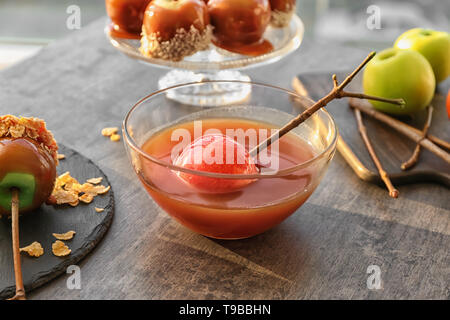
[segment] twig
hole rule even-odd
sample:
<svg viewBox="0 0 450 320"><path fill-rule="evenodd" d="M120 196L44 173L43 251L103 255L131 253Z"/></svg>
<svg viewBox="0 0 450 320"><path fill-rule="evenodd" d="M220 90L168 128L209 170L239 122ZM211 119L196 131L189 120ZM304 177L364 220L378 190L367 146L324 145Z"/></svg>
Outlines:
<svg viewBox="0 0 450 320"><path fill-rule="evenodd" d="M393 186L391 181L388 175L384 169L375 152L368 136L367 131L362 119L361 113L358 109L354 109L354 113L356 118L359 131L370 155L373 161L377 168L381 178L385 184L389 192L389 195L393 198L397 198L399 194L398 190Z"/></svg>
<svg viewBox="0 0 450 320"><path fill-rule="evenodd" d="M343 91L341 93L341 97L345 97L362 99L375 100L383 102L391 103L392 104L403 105L405 100L401 99L393 99L378 97L364 94L360 93L356 93Z"/></svg>
<svg viewBox="0 0 450 320"><path fill-rule="evenodd" d="M450 150L450 142L448 142L444 140L430 134L426 134L428 135L425 137L434 143L442 148L447 149L445 150ZM418 131L416 128L412 127L410 127L414 130Z"/></svg>
<svg viewBox="0 0 450 320"><path fill-rule="evenodd" d="M371 52L359 66L339 85L335 73L332 77L334 87L328 94L319 100L280 129L277 131L267 139L250 151L250 156L256 156L259 152L267 147L293 129L305 121L317 111L333 100L356 95L353 93L344 92L343 90L352 80L361 69L375 56L375 52ZM359 97L365 99L377 100L387 102L398 105L403 105L404 101L401 99L388 99L360 94L358 94Z"/></svg>
<svg viewBox="0 0 450 320"><path fill-rule="evenodd" d="M421 148L420 144L416 144L416 146L413 153L409 159L403 163L402 162L401 169L403 170L407 170L415 166L418 161L421 149ZM428 132L429 128L431 124L433 111L433 108L430 104L427 109L428 110L426 122L422 131L422 138L425 138Z"/></svg>
<svg viewBox="0 0 450 320"><path fill-rule="evenodd" d="M388 116L377 111L367 102L363 101L358 101L350 98L350 107L357 108L361 111L370 116L392 127L392 122L397 120ZM445 149L450 150L450 142L441 139L430 134L427 134L426 138L437 145ZM398 121L398 125L406 128L420 135L421 131L405 123ZM387 120L388 118L393 120Z"/></svg>
<svg viewBox="0 0 450 320"><path fill-rule="evenodd" d="M13 254L14 268L16 287L16 291L15 296L8 300L26 300L22 274L21 265L19 237L19 192L16 188L11 189L12 197L11 205L12 225L12 242Z"/></svg>
<svg viewBox="0 0 450 320"><path fill-rule="evenodd" d="M367 101L351 98L349 101L350 106L357 109L366 114L388 125L399 132L412 140L423 147L427 149L445 161L450 164L450 154L444 150L440 148L435 144L427 137L423 139L421 131L412 127L407 125L404 123L385 114L376 111Z"/></svg>
<svg viewBox="0 0 450 320"><path fill-rule="evenodd" d="M337 88L339 86L336 74L333 74L332 77L334 88Z"/></svg>

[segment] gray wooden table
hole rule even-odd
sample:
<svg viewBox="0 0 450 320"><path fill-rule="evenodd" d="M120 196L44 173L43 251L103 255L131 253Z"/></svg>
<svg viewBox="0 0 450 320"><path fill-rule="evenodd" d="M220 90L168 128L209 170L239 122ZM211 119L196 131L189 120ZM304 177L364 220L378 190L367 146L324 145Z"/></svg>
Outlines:
<svg viewBox="0 0 450 320"><path fill-rule="evenodd" d="M141 97L156 89L157 79L164 71L146 66L122 56L111 47L103 34L104 20L100 20L47 47L37 56L0 73L0 114L10 113L45 118L59 141L93 159L108 175L115 191L117 207L112 227L97 248L80 264L82 290L69 290L66 286L67 276L62 276L28 295L32 299L187 299L243 298L254 299L367 299L450 298L450 201L437 200L449 198L449 190L437 185L425 184L402 186L400 199L390 199L382 188L359 181L342 158L337 154L319 188L301 209L276 228L250 239L238 241L224 241L212 240L193 233L173 221L152 201L136 179L120 143L112 143L100 136L100 130L107 126L119 126L130 106ZM256 80L287 87L296 74L307 71L348 69L358 64L367 52L325 44L305 42L298 52L277 63L247 72ZM376 264L381 268L382 289L373 291L367 288L367 267Z"/></svg>

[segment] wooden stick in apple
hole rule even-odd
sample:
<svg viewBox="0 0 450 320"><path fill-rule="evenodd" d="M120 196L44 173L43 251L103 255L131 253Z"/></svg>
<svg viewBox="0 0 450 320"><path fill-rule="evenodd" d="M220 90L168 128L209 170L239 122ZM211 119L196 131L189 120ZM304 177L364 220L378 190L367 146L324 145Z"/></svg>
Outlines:
<svg viewBox="0 0 450 320"><path fill-rule="evenodd" d="M19 235L19 190L13 187L11 190L12 197L11 206L11 213L12 225L11 223L12 231L12 247L13 251L14 271L15 277L16 291L15 296L8 300L26 300L25 291L23 281L21 266Z"/></svg>
<svg viewBox="0 0 450 320"><path fill-rule="evenodd" d="M12 241L15 281L16 281L16 293L12 300L25 300L25 293L22 275L19 242L19 214L26 214L41 206L49 197L53 191L56 175L56 166L58 162L57 152L58 147L52 133L48 131L43 120L35 118L16 117L12 115L0 116L0 166L0 216L12 216Z"/></svg>

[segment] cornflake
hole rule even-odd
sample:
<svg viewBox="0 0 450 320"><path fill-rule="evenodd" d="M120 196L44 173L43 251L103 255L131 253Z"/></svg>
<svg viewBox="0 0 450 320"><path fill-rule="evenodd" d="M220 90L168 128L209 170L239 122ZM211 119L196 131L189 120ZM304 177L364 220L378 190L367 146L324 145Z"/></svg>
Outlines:
<svg viewBox="0 0 450 320"><path fill-rule="evenodd" d="M77 193L72 191L68 191L63 189L57 189L52 192L52 196L55 200L57 205L68 204L74 206L78 205L79 198Z"/></svg>
<svg viewBox="0 0 450 320"><path fill-rule="evenodd" d="M26 127L20 124L16 124L18 125L11 126L9 129L9 132L12 138L19 138L24 136L25 131Z"/></svg>
<svg viewBox="0 0 450 320"><path fill-rule="evenodd" d="M102 182L103 178L101 177L97 177L99 178L92 178L87 180L87 182L91 184L96 185Z"/></svg>
<svg viewBox="0 0 450 320"><path fill-rule="evenodd" d="M74 207L78 206L79 202L78 198L77 200L68 204L73 207Z"/></svg>
<svg viewBox="0 0 450 320"><path fill-rule="evenodd" d="M69 249L69 247L64 244L65 243L59 240L56 240L52 245L52 251L55 256L61 257L69 255L71 253L71 249Z"/></svg>
<svg viewBox="0 0 450 320"><path fill-rule="evenodd" d="M61 234L53 233L53 236L58 240L71 240L76 233L75 231L68 231L68 232Z"/></svg>
<svg viewBox="0 0 450 320"><path fill-rule="evenodd" d="M99 208L95 207L95 211L98 213L100 213L104 211L106 209L102 208Z"/></svg>
<svg viewBox="0 0 450 320"><path fill-rule="evenodd" d="M106 187L102 185L98 186L95 186L94 189L97 194L97 195L101 195L105 194L109 191L111 187L110 186Z"/></svg>
<svg viewBox="0 0 450 320"><path fill-rule="evenodd" d="M114 134L110 136L110 140L114 142L120 141L121 138L120 135L116 134Z"/></svg>
<svg viewBox="0 0 450 320"><path fill-rule="evenodd" d="M51 154L52 158L58 163L57 154L58 146L51 132L47 130L45 122L43 120L36 118L16 117L12 115L6 115L4 116L0 116L0 138L8 137L15 138L29 138L35 141Z"/></svg>
<svg viewBox="0 0 450 320"><path fill-rule="evenodd" d="M61 160L65 159L65 155L63 154L59 154L58 152L57 157L58 158L56 159Z"/></svg>
<svg viewBox="0 0 450 320"><path fill-rule="evenodd" d="M103 128L101 132L103 136L110 137L113 135L117 134L118 130L118 128L116 127L110 127L106 128Z"/></svg>
<svg viewBox="0 0 450 320"><path fill-rule="evenodd" d="M66 172L62 174L56 179L55 188L59 189L64 187L65 190L71 190L73 185L75 184L79 184L79 182L69 174L71 173L67 171L68 172Z"/></svg>
<svg viewBox="0 0 450 320"><path fill-rule="evenodd" d="M38 257L42 256L44 254L44 250L41 244L40 243L35 241L31 244L23 248L20 248L20 252L24 252L28 253L29 256Z"/></svg>
<svg viewBox="0 0 450 320"><path fill-rule="evenodd" d="M79 197L79 199L80 201L87 204L91 203L93 201L94 197L93 195L86 193Z"/></svg>
<svg viewBox="0 0 450 320"><path fill-rule="evenodd" d="M80 201L87 204L91 203L97 195L102 195L106 193L110 190L110 186L107 187L99 184L103 178L101 177L88 179L86 183L81 184L74 178L70 175L70 171L65 173L56 178L54 189L49 199L48 203L61 205L64 204L68 204L74 207L78 205Z"/></svg>

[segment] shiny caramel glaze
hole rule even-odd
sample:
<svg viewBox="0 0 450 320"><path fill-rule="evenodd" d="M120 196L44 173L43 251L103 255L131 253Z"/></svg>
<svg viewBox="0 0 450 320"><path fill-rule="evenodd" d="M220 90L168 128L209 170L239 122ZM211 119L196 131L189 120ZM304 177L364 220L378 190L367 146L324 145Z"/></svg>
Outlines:
<svg viewBox="0 0 450 320"><path fill-rule="evenodd" d="M167 41L173 38L177 31L181 29L188 31L193 27L201 32L209 25L210 21L206 6L203 0L155 0L150 3L145 11L145 14L143 22L143 30L146 35L157 34L160 41Z"/></svg>
<svg viewBox="0 0 450 320"><path fill-rule="evenodd" d="M274 50L268 41L261 39L270 21L271 11L268 0L208 0L208 11L210 15L211 23L214 28L214 44L229 51L252 55L259 55Z"/></svg>
<svg viewBox="0 0 450 320"><path fill-rule="evenodd" d="M113 36L125 38L135 38L141 34L143 20L145 9L150 1L150 0L105 0L106 10L109 16L112 21L111 34Z"/></svg>
<svg viewBox="0 0 450 320"><path fill-rule="evenodd" d="M36 142L28 138L4 138L0 140L0 182L9 173L25 173L35 176L36 186L33 203L31 206L21 209L20 213L27 212L37 208L47 200L53 189L56 176L56 164L54 159L49 152L44 149ZM0 214L9 215L11 212L3 212L0 206Z"/></svg>
<svg viewBox="0 0 450 320"><path fill-rule="evenodd" d="M134 39L138 40L141 38L140 34L130 33L125 31L119 30L115 24L113 23L111 23L108 31L110 36L112 37L126 39Z"/></svg>
<svg viewBox="0 0 450 320"><path fill-rule="evenodd" d="M232 52L244 55L253 56L257 56L268 53L273 51L273 45L268 40L262 39L260 41L250 44L240 44L236 43L232 44L227 44L219 42L214 39L212 41L216 46L226 50Z"/></svg>

